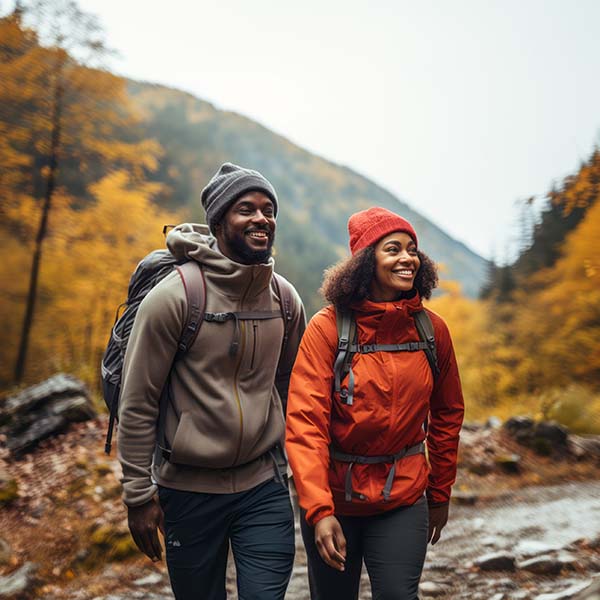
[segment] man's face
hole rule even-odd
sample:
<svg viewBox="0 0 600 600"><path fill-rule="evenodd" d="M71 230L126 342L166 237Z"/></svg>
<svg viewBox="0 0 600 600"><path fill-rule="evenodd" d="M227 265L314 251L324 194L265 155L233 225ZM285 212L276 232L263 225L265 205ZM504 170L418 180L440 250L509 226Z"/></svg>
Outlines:
<svg viewBox="0 0 600 600"><path fill-rule="evenodd" d="M249 192L238 199L227 211L219 224L215 226L215 235L218 241L219 247L223 254L232 260L244 264L257 264L266 262L271 255L271 251L275 236L276 227L274 205L270 198L262 192Z"/></svg>

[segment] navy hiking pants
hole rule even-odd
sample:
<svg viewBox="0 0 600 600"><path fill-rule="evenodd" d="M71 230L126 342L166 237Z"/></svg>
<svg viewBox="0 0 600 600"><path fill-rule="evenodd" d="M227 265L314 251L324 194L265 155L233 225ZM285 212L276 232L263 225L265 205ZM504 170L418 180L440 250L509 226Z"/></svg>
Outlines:
<svg viewBox="0 0 600 600"><path fill-rule="evenodd" d="M320 557L314 539L314 529L306 523L304 510L302 511L301 522L302 537L306 548L311 600L356 600L358 596L363 559L370 579L373 600L418 600L418 587L427 549L428 517L427 503L424 497L411 506L402 507L371 516L353 517L336 515L342 528L347 544L345 571L341 572L329 567Z"/></svg>
<svg viewBox="0 0 600 600"><path fill-rule="evenodd" d="M189 492L159 487L159 498L165 517L165 529L166 559L172 588L177 600L226 600L225 580L228 554L230 543L236 567L239 600L283 600L292 570L295 549L293 516L288 490L273 479L247 491L229 494L216 494Z"/></svg>

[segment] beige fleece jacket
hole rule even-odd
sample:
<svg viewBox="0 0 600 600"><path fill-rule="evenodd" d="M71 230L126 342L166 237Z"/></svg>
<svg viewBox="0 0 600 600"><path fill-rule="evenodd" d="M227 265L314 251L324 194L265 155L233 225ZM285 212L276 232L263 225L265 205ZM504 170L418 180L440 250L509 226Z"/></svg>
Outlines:
<svg viewBox="0 0 600 600"><path fill-rule="evenodd" d="M246 490L274 476L274 466L268 452L284 439L284 421L281 395L286 395L289 377L305 325L304 311L300 298L292 287L295 298L285 355L280 357L284 327L282 318L239 322L240 345L235 357L230 355L230 346L234 333L235 321L202 323L197 339L182 358L173 363L187 310L185 292L180 275L175 270L149 292L138 310L125 357L119 410L118 455L123 471L124 502L130 506L140 505L153 497L157 484L181 490L214 493L232 493ZM273 260L265 264L245 265L233 262L218 251L215 238L208 235L205 226L183 224L171 231L167 239L168 248L178 258L186 257L202 263L206 284L206 312L226 312L279 310L279 303L271 284ZM171 399L166 412L166 441L172 452L170 460L153 467L152 460L156 439L161 391L167 382L171 370ZM275 381L278 364L280 378Z"/></svg>

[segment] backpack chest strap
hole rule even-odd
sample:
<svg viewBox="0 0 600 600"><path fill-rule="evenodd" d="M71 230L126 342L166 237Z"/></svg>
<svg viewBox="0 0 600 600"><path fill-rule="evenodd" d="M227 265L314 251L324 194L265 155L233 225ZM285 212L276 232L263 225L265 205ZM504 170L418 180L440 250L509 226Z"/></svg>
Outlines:
<svg viewBox="0 0 600 600"><path fill-rule="evenodd" d="M213 313L205 312L203 321L217 323L224 323L230 320L235 320L235 325L233 337L230 347L229 353L232 357L236 355L239 347L240 335L239 320L268 320L276 318L282 318L282 314L280 310L273 310L269 311L247 311L231 312Z"/></svg>
<svg viewBox="0 0 600 600"><path fill-rule="evenodd" d="M378 352L415 352L428 349L429 345L425 342L420 341L418 342L410 342L398 344L356 344L350 345L349 349L351 353L357 353L366 354Z"/></svg>

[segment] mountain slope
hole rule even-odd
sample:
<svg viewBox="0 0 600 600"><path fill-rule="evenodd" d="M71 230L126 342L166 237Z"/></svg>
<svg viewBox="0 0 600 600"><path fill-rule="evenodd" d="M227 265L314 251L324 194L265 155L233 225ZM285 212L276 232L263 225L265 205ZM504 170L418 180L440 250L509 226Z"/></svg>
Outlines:
<svg viewBox="0 0 600 600"><path fill-rule="evenodd" d="M307 304L308 311L313 312L322 304L316 293L321 281L323 269L347 254L347 218L354 212L377 204L397 212L411 221L419 235L421 249L445 267L443 277L460 282L466 294L476 296L485 277L487 262L451 237L390 193L351 170L309 153L255 122L238 114L218 110L210 104L181 91L139 82L129 82L129 92L133 102L142 113L144 135L157 139L165 151L159 170L151 177L166 184L168 188L160 200L163 205L188 206L194 219L201 219L200 191L222 162L229 161L260 170L274 184L280 199L276 253L277 269L294 282Z"/></svg>

